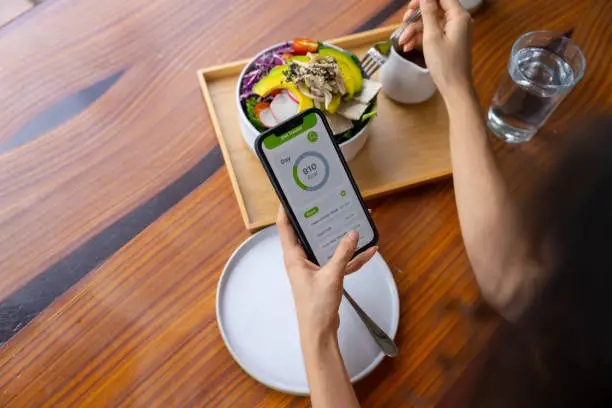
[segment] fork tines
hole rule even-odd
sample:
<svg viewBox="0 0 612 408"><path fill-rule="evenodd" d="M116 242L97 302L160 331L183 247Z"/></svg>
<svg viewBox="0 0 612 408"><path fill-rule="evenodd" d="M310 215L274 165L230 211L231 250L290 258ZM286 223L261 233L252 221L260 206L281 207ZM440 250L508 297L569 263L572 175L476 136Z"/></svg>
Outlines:
<svg viewBox="0 0 612 408"><path fill-rule="evenodd" d="M378 51L373 48L371 48L364 57L361 62L361 65L366 78L370 78L385 62L385 58L380 55Z"/></svg>

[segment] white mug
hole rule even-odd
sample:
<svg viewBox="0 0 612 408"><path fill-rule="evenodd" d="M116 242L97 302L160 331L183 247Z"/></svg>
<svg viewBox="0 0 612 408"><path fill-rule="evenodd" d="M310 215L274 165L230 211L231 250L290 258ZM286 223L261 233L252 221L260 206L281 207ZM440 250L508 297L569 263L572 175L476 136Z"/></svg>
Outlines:
<svg viewBox="0 0 612 408"><path fill-rule="evenodd" d="M380 79L383 85L382 91L390 98L400 103L409 104L420 103L432 97L436 91L436 87L429 73L428 69L422 67L400 56L392 45L387 62L382 66L380 74Z"/></svg>

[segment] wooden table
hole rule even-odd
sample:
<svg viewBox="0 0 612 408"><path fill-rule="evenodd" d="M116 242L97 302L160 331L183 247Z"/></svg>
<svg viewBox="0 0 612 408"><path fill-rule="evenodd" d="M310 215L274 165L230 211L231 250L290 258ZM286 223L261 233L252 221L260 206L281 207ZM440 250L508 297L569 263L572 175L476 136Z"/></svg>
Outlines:
<svg viewBox="0 0 612 408"><path fill-rule="evenodd" d="M48 0L0 29L0 257L0 333L5 344L0 350L0 406L207 406L212 407L307 406L307 399L280 394L255 382L236 365L222 343L215 321L215 287L224 263L235 248L247 238L194 73L200 68L247 57L266 46L298 35L324 39L399 21L404 2L391 0L272 2L206 0ZM381 235L380 251L393 269L401 297L401 320L397 340L401 356L385 362L355 388L364 406L428 406L440 401L455 407L469 363L484 346L499 322L496 318L479 320L464 312L478 302L478 291L462 245L451 183L450 179L369 203ZM586 113L608 109L612 104L612 51L612 4L606 0L580 1L491 0L475 17L474 73L483 108L487 106L505 66L512 42L522 33L539 28L564 32L575 27L574 39L583 47L588 62L587 75L546 127L553 132ZM538 137L527 145L512 148L495 143L502 167L516 186L531 178L534 166L544 160L551 138ZM79 112L60 123L52 122L81 104ZM47 121L48 128L29 124Z"/></svg>

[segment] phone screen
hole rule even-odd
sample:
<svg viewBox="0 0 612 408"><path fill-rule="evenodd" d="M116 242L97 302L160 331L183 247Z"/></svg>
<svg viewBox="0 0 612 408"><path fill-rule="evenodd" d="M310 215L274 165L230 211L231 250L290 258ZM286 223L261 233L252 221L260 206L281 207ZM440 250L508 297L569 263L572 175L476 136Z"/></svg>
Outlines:
<svg viewBox="0 0 612 408"><path fill-rule="evenodd" d="M356 188L345 168L321 115L314 111L310 111L302 117L304 121L293 121L294 127L281 127L280 131L264 135L259 143L259 153L264 155L276 188L281 190L293 216L317 261L321 265L327 262L333 255L336 248L345 234L353 229L359 232L359 239L357 251L370 244L374 244L377 238L373 225Z"/></svg>

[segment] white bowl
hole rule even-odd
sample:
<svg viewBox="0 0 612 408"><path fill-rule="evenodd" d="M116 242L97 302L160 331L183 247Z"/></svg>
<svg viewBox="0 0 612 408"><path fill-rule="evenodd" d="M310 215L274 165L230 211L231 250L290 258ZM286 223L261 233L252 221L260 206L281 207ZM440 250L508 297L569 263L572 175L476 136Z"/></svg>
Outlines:
<svg viewBox="0 0 612 408"><path fill-rule="evenodd" d="M284 43L280 43L263 50L255 56L251 62L245 66L240 75L236 89L235 98L239 114L239 123L243 138L254 154L255 154L254 144L255 140L260 133L249 121L240 103L240 87L243 77L250 67L253 62L261 55L275 49ZM339 145L344 156L347 161L352 160L363 147L365 144L369 135L367 129L373 119L372 117L365 126L355 135L350 139L343 142ZM326 46L335 48L342 51L344 49L325 43Z"/></svg>

